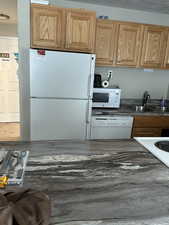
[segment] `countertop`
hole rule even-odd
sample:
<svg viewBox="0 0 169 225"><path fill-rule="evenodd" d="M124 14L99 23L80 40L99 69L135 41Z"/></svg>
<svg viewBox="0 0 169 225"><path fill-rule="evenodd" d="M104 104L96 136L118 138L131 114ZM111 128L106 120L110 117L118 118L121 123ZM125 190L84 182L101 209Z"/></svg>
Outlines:
<svg viewBox="0 0 169 225"><path fill-rule="evenodd" d="M51 224L70 225L168 225L169 217L169 169L165 166L143 147L134 140L115 140L113 141L49 141L51 142L16 143L8 142L4 143L0 143L0 148L7 150L30 150L30 154L26 170L24 181L24 188L34 188L43 191L49 195L52 203L52 213ZM11 186L8 190L13 189Z"/></svg>
<svg viewBox="0 0 169 225"><path fill-rule="evenodd" d="M92 112L92 116L112 116L116 115L127 116L127 115L134 116L169 116L169 110L168 110L164 112L158 108L156 108L152 110L143 111L143 112L136 111L135 106L135 105L131 106L122 106L118 109L114 109L98 108L93 108Z"/></svg>

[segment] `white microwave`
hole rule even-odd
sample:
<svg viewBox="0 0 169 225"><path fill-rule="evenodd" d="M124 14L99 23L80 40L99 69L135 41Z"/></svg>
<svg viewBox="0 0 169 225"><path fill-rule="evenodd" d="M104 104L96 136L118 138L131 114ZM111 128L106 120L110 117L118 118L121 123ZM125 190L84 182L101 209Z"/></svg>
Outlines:
<svg viewBox="0 0 169 225"><path fill-rule="evenodd" d="M94 88L93 90L92 107L99 108L103 107L104 108L118 108L120 107L120 103L121 89L117 89L103 88Z"/></svg>

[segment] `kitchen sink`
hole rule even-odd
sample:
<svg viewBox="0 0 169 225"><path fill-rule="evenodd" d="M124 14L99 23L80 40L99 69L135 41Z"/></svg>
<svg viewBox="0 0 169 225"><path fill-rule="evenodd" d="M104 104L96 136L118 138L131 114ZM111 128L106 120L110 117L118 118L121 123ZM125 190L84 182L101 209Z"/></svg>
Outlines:
<svg viewBox="0 0 169 225"><path fill-rule="evenodd" d="M136 105L135 111L138 112L144 112L142 113L149 112L153 112L151 113L155 112L153 113L169 112L168 108L165 107L161 108L154 105L149 106L145 106L137 105L139 106Z"/></svg>

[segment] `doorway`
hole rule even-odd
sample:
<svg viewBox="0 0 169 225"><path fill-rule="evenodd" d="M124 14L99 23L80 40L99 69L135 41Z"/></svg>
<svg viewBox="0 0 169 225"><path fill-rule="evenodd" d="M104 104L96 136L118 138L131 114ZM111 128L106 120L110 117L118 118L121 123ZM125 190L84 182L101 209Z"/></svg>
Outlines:
<svg viewBox="0 0 169 225"><path fill-rule="evenodd" d="M19 102L19 81L17 72L18 70L18 38L14 37L0 37L0 141L16 141L20 139L20 123Z"/></svg>

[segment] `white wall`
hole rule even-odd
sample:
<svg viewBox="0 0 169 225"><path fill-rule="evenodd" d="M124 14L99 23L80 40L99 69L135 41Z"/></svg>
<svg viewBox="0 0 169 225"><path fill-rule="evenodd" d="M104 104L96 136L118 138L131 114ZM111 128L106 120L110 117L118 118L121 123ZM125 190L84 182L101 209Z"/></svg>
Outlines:
<svg viewBox="0 0 169 225"><path fill-rule="evenodd" d="M141 69L136 69L110 68L103 68L97 67L96 69L96 73L102 74L102 78L107 78L107 71L109 70L113 70L113 74L112 78L110 82L110 85L119 85L122 90L122 98L141 98L145 90L148 90L151 96L151 98L160 98L167 95L167 93L169 82L169 71L154 70L154 72L145 72Z"/></svg>
<svg viewBox="0 0 169 225"><path fill-rule="evenodd" d="M159 70L155 70L151 73L145 72L141 69L113 68L113 72L113 78L111 82L113 84L118 84L122 89L122 97L129 98L140 98L145 90L148 90L150 93L152 98L162 98L160 97L167 94L169 82L169 71ZM117 8L96 5L63 0L50 0L50 3L56 5L65 7L80 8L84 8L96 11L97 15L105 15L110 17L108 18L115 20L130 21L143 23L154 24L165 25L169 26L169 15L165 14L151 13L142 11ZM100 73L101 72L104 78L106 71L112 68L96 68L96 72Z"/></svg>
<svg viewBox="0 0 169 225"><path fill-rule="evenodd" d="M30 9L29 0L18 0L18 10L17 8L18 14L18 26L19 46L19 73L20 93L20 110L21 130L21 139L26 141L31 139L30 138L30 102L29 98L30 94L30 87L29 82L30 78L29 63L29 58L30 38Z"/></svg>
<svg viewBox="0 0 169 225"><path fill-rule="evenodd" d="M0 23L0 36L6 36L13 37L17 37L17 25L15 24L4 24Z"/></svg>

